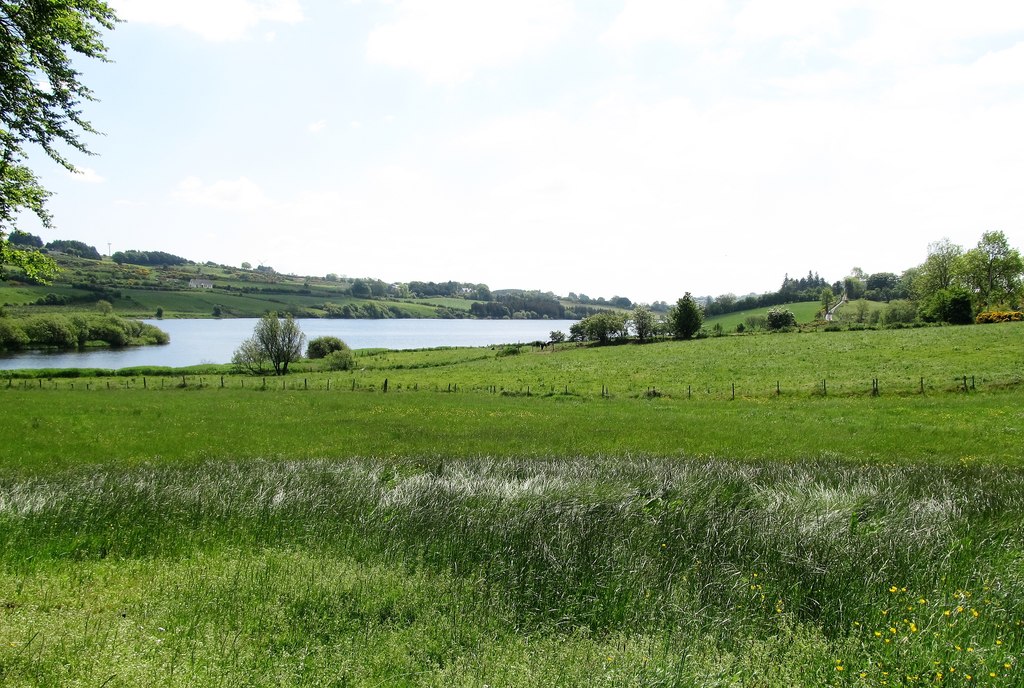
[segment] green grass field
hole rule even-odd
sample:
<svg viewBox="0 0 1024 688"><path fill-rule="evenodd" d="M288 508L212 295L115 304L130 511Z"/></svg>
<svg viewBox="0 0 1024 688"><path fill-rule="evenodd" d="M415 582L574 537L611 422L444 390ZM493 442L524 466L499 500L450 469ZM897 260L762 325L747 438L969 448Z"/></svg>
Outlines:
<svg viewBox="0 0 1024 688"><path fill-rule="evenodd" d="M769 309L768 307L735 312L707 318L704 323L704 328L709 331L718 323L725 332L735 332L738 325L746 322L747 318L753 316L765 316ZM822 308L821 303L817 301L786 304L781 307L793 312L799 325L813 322L817 314Z"/></svg>
<svg viewBox="0 0 1024 688"><path fill-rule="evenodd" d="M283 381L218 375L175 377L13 378L1 385L0 484L0 684L15 686L920 686L1020 686L1024 635L1024 400L1021 396L1023 327L1010 324L959 328L779 334L500 355L490 348L363 353L353 373L300 372ZM823 365L827 371L828 391L816 389ZM963 375L975 375L976 387L961 390Z"/></svg>

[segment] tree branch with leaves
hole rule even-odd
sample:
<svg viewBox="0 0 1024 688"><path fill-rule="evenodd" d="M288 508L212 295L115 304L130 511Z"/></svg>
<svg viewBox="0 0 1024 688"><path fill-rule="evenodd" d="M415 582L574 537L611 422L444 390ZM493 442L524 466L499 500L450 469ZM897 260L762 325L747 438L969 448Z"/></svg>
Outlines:
<svg viewBox="0 0 1024 688"><path fill-rule="evenodd" d="M45 279L56 274L56 264L50 259L29 249L13 248L6 239L21 211L31 211L47 227L52 226L52 218L45 205L50 195L27 164L29 148L41 148L48 158L71 171L77 170L62 150L67 149L87 155L91 154L81 137L82 133L95 134L96 130L83 116L82 105L95 99L91 90L83 84L71 60L74 54L107 62L106 47L102 40L103 31L112 29L118 20L113 10L101 0L0 0L0 276L4 265L17 266L33 279Z"/></svg>

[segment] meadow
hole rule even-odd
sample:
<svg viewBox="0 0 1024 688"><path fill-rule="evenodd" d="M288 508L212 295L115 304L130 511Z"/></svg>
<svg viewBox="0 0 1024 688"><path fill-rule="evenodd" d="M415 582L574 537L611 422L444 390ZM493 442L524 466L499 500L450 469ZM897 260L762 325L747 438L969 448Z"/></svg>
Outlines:
<svg viewBox="0 0 1024 688"><path fill-rule="evenodd" d="M153 377L13 378L1 387L0 508L0 684L16 686L293 686L783 686L1020 685L1024 628L1024 478L1021 325L764 335L600 348L435 350L418 352L362 352L355 372L302 371L282 381L206 373ZM817 389L824 365L828 390ZM873 394L870 379L887 381Z"/></svg>

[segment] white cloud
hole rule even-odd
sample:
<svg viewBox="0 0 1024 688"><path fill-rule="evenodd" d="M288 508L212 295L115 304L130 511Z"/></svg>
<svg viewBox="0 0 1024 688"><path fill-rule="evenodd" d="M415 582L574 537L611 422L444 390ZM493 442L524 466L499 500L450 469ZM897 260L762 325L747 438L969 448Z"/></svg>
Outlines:
<svg viewBox="0 0 1024 688"><path fill-rule="evenodd" d="M857 0L855 6L868 11L869 27L868 34L841 52L844 56L862 64L880 66L912 66L945 61L962 61L970 58L970 43L980 38L1009 37L1024 31L1024 5L1016 0L976 0L969 5L953 2L935 2L931 0L905 0L898 2L887 0Z"/></svg>
<svg viewBox="0 0 1024 688"><path fill-rule="evenodd" d="M673 0L627 0L623 10L615 19L602 38L604 42L622 47L628 47L648 41L669 41L696 47L703 47L720 41L728 18L728 6L725 0L704 0L696 2Z"/></svg>
<svg viewBox="0 0 1024 688"><path fill-rule="evenodd" d="M86 167L78 167L76 171L69 174L72 179L79 182L91 184L100 184L105 182L106 178L97 173L94 169Z"/></svg>
<svg viewBox="0 0 1024 688"><path fill-rule="evenodd" d="M207 184L200 177L190 176L180 182L173 193L174 198L192 205L244 213L261 213L275 206L259 185L246 177L241 177L235 180L220 180Z"/></svg>
<svg viewBox="0 0 1024 688"><path fill-rule="evenodd" d="M264 22L297 23L303 20L303 12L298 0L176 0L169 2L158 0L113 0L112 4L121 18L127 21L183 29L196 33L209 41L232 41L247 37L252 29Z"/></svg>
<svg viewBox="0 0 1024 688"><path fill-rule="evenodd" d="M466 81L482 70L511 65L551 44L567 31L574 17L571 0L418 0L402 0L396 5L394 21L372 30L367 42L366 53L369 62L416 71L433 83L451 84Z"/></svg>
<svg viewBox="0 0 1024 688"><path fill-rule="evenodd" d="M307 131L313 134L317 134L323 131L327 128L328 124L327 119L321 119L307 125Z"/></svg>

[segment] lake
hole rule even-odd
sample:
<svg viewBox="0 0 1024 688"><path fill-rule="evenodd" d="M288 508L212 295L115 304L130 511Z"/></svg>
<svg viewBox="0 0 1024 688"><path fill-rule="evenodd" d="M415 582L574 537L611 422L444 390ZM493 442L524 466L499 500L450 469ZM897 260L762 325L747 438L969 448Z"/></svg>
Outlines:
<svg viewBox="0 0 1024 688"><path fill-rule="evenodd" d="M177 367L209 363L227 363L242 341L251 336L257 319L178 319L174 320L145 320L170 334L169 345L81 351L0 353L0 369L49 368L93 368L114 369L139 366L166 366ZM453 346L468 347L547 340L551 331L560 330L567 334L574 321L558 320L472 320L416 319L362 320L327 319L299 319L298 323L308 339L328 335L339 337L354 349L368 348L411 349Z"/></svg>

